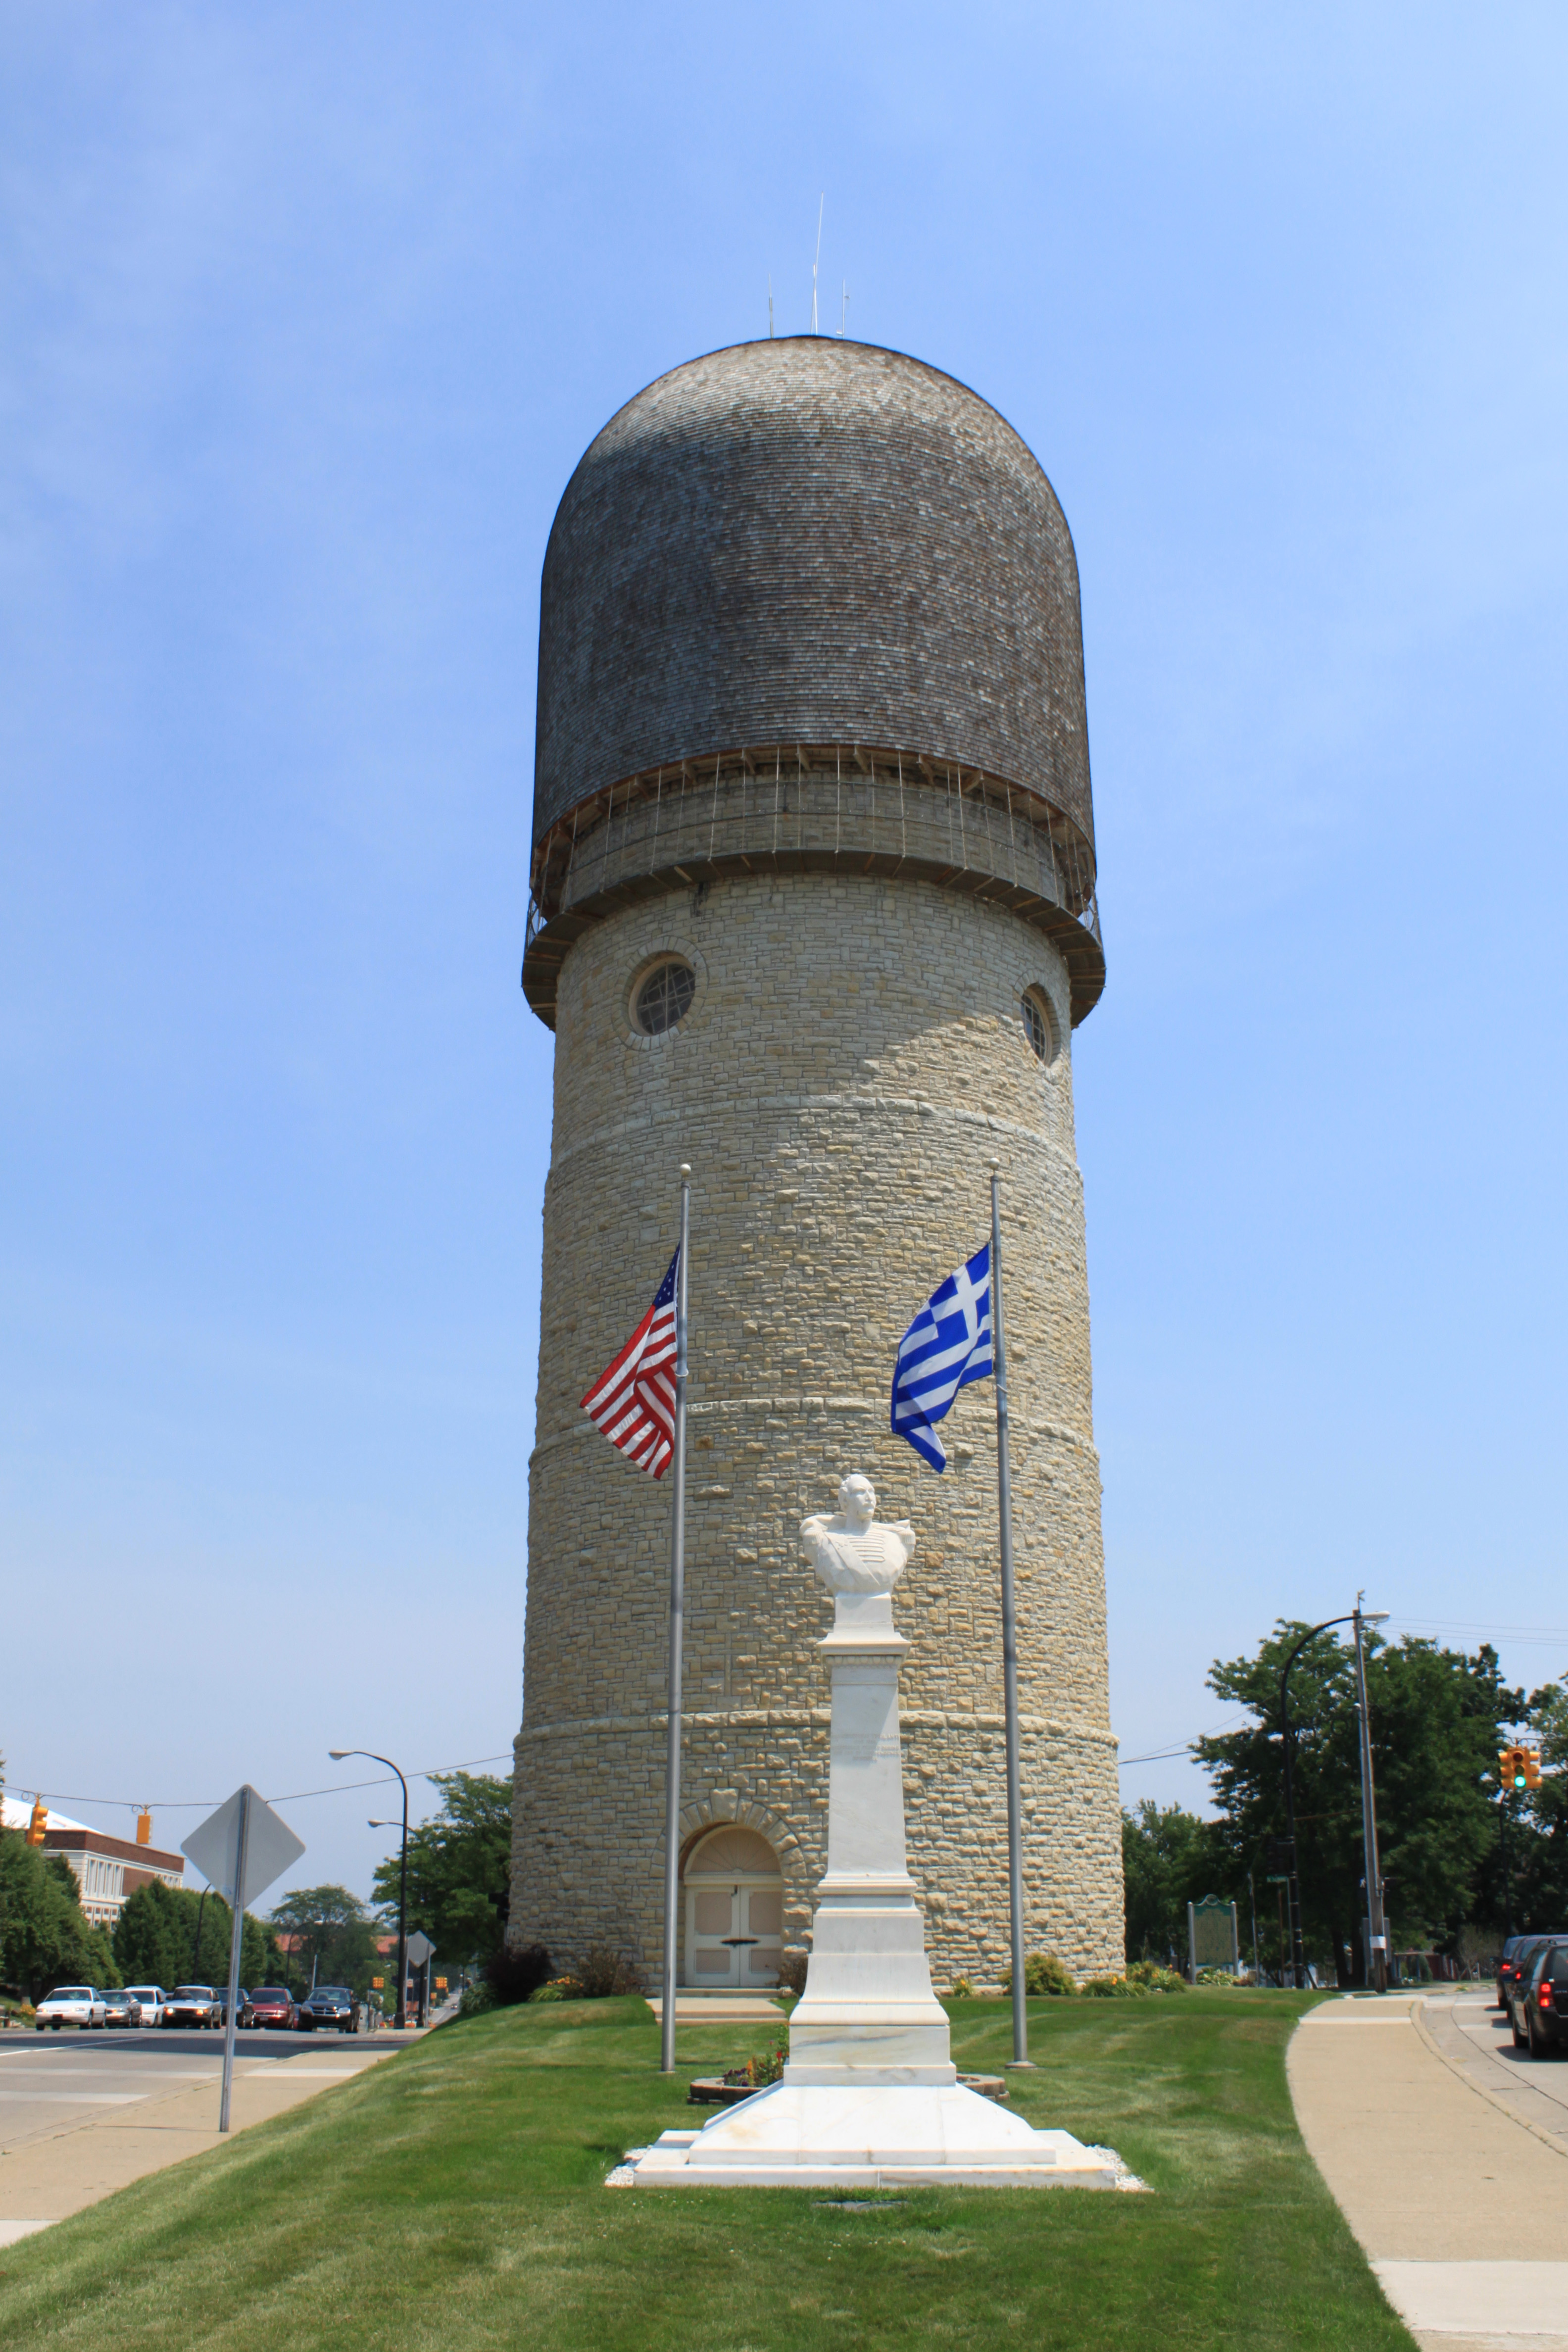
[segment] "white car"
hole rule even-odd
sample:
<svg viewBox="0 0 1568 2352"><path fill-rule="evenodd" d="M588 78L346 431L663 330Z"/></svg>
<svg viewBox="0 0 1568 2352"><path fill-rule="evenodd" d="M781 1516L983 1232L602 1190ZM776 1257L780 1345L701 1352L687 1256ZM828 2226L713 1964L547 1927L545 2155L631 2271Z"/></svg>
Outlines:
<svg viewBox="0 0 1568 2352"><path fill-rule="evenodd" d="M129 1994L140 2003L142 2011L141 2023L143 2028L156 2027L161 2024L163 2011L170 1997L163 1988L153 1985L127 1988Z"/></svg>
<svg viewBox="0 0 1568 2352"><path fill-rule="evenodd" d="M80 2030L102 2029L106 2022L106 2005L100 1994L90 1987L67 1986L57 1989L37 2007L35 2013L36 2029L41 2032L47 2027L57 2031L68 2024Z"/></svg>

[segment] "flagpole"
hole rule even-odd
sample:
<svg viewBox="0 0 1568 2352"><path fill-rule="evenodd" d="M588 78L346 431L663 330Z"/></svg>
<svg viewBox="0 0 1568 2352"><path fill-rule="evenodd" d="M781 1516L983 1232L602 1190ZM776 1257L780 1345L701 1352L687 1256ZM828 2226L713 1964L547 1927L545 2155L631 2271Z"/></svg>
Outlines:
<svg viewBox="0 0 1568 2352"><path fill-rule="evenodd" d="M671 2075L676 2070L675 2052L679 1832L687 1388L688 1282L690 1167L682 1162L677 1311L676 1413L672 1514L668 1725L664 1949L661 2007L661 2073Z"/></svg>
<svg viewBox="0 0 1568 2352"><path fill-rule="evenodd" d="M1032 2066L1028 2054L1025 1975L1025 1943L1021 1822L1021 1790L1009 1443L1009 1419L1004 1334L999 1202L999 1161L991 1160L992 1226L990 1286L997 1432L998 1482L1012 1963L1012 2011L1014 2053L1011 2067Z"/></svg>

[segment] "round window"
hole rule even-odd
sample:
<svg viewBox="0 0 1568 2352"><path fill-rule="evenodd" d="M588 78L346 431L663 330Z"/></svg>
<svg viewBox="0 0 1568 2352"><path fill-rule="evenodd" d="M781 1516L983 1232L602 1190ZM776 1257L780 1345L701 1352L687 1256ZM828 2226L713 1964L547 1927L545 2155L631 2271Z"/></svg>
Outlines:
<svg viewBox="0 0 1568 2352"><path fill-rule="evenodd" d="M1055 1045L1054 1024L1049 1009L1037 992L1031 990L1024 994L1021 1003L1025 1031L1034 1053L1042 1063L1047 1064L1054 1058Z"/></svg>
<svg viewBox="0 0 1568 2352"><path fill-rule="evenodd" d="M690 1007L696 989L696 974L686 962L671 958L658 963L639 982L635 994L634 1015L637 1025L645 1034L658 1035L678 1025Z"/></svg>

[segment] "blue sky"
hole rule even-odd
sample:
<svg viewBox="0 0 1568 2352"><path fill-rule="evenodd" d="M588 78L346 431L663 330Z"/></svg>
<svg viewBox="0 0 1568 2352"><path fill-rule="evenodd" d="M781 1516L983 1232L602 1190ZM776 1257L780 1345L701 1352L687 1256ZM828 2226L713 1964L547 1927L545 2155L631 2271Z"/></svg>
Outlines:
<svg viewBox="0 0 1568 2352"><path fill-rule="evenodd" d="M805 327L819 195L824 316L952 370L1011 418L1053 477L1079 549L1110 988L1075 1046L1089 1236L1117 1728L1130 1758L1170 1748L1222 1719L1203 1676L1284 1616L1334 1615L1366 1591L1410 1629L1499 1633L1509 1671L1532 1685L1568 1666L1562 1536L1565 476L1562 13L1365 5L1267 15L1238 5L716 8L17 5L0 5L4 274L0 952L1 1519L7 1624L0 1734L11 1783L113 1828L144 1798L170 1843L244 1777L279 1797L336 1781L328 1747L369 1744L415 1769L504 1755L516 1727L550 1043L520 998L539 566L554 503L583 446L626 396L684 358L760 332ZM300 1881L370 1881L376 1791L299 1801ZM1180 1758L1125 1770L1124 1794L1198 1801L1203 1780Z"/></svg>

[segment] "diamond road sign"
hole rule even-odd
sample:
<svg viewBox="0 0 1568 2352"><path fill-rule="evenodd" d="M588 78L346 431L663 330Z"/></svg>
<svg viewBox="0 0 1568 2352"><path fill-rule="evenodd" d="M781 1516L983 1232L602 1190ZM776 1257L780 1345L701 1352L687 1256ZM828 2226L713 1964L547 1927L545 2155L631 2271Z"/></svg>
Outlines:
<svg viewBox="0 0 1568 2352"><path fill-rule="evenodd" d="M248 1820L244 1886L236 1906L243 1912L305 1852L305 1845L256 1791L248 1787L237 1792L184 1840L181 1849L231 1905L236 1905L236 1881L242 1795L248 1795Z"/></svg>
<svg viewBox="0 0 1568 2352"><path fill-rule="evenodd" d="M406 1950L409 1962L416 1968L423 1967L433 1956L436 1948L431 1939L421 1931L417 1930L408 1936L406 1943Z"/></svg>

